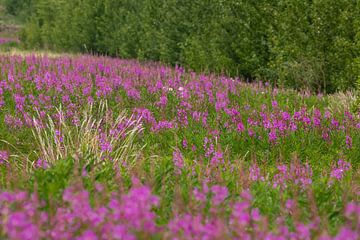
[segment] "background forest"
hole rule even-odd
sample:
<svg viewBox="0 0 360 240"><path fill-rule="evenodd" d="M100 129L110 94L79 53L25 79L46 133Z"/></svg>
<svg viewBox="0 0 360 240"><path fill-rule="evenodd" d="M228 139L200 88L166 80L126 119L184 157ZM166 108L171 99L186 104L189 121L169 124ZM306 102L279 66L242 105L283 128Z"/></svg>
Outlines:
<svg viewBox="0 0 360 240"><path fill-rule="evenodd" d="M44 48L55 51L80 52L96 53L125 58L159 61L173 65L177 64L188 67L196 71L209 71L234 76L239 76L246 80L262 79L277 85L299 89L307 88L313 91L330 93L353 88L360 74L360 2L355 0L228 0L73 0L4 0L8 12L19 17L26 22L21 34L21 40L26 48Z"/></svg>

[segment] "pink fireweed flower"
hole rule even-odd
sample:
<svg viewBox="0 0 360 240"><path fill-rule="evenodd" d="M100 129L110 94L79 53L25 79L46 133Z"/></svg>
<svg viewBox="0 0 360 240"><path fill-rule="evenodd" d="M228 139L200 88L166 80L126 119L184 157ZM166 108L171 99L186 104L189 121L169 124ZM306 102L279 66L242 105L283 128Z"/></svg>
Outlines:
<svg viewBox="0 0 360 240"><path fill-rule="evenodd" d="M97 240L99 239L97 235L91 230L87 230L85 231L80 235L82 236L77 237L76 240Z"/></svg>
<svg viewBox="0 0 360 240"><path fill-rule="evenodd" d="M172 129L177 128L178 125L175 122L171 121L164 120L162 121L157 122L159 123L154 123L152 127L151 126L151 131L156 132L158 132L162 130Z"/></svg>
<svg viewBox="0 0 360 240"><path fill-rule="evenodd" d="M272 124L270 120L266 119L264 119L263 122L263 127L266 129L271 129L273 125Z"/></svg>
<svg viewBox="0 0 360 240"><path fill-rule="evenodd" d="M251 217L250 206L251 206L250 201L244 200L246 201L235 203L235 205L233 207L230 223L240 227L242 228L247 226L250 224L252 216Z"/></svg>
<svg viewBox="0 0 360 240"><path fill-rule="evenodd" d="M224 163L223 154L221 151L217 151L217 153L216 151L211 159L210 164L214 166L217 166L219 164Z"/></svg>
<svg viewBox="0 0 360 240"><path fill-rule="evenodd" d="M209 113L206 112L202 113L202 125L205 127L207 127L207 122L208 114Z"/></svg>
<svg viewBox="0 0 360 240"><path fill-rule="evenodd" d="M217 112L218 112L223 109L226 109L228 104L229 104L229 100L226 92L217 92L216 95L216 102L215 107Z"/></svg>
<svg viewBox="0 0 360 240"><path fill-rule="evenodd" d="M210 139L206 137L205 136L204 141L203 147L205 152L205 157L209 157L215 152L215 148L213 142L212 144L212 139Z"/></svg>
<svg viewBox="0 0 360 240"><path fill-rule="evenodd" d="M108 153L112 152L113 148L111 144L111 143L104 139L103 138L100 142L100 148L102 152L108 152Z"/></svg>
<svg viewBox="0 0 360 240"><path fill-rule="evenodd" d="M285 204L286 209L290 211L295 207L296 203L296 201L292 199L288 199Z"/></svg>
<svg viewBox="0 0 360 240"><path fill-rule="evenodd" d="M182 216L178 216L168 224L168 228L173 236L172 239L187 239L191 240L200 239L218 239L223 236L224 226L220 220L214 219L205 219L205 222L200 214L194 215L186 214Z"/></svg>
<svg viewBox="0 0 360 240"><path fill-rule="evenodd" d="M288 121L291 120L291 115L287 112L282 112L281 114L282 118L284 121Z"/></svg>
<svg viewBox="0 0 360 240"><path fill-rule="evenodd" d="M355 218L355 219L360 225L360 204L356 202L350 202L346 205L345 209L344 214L348 219Z"/></svg>
<svg viewBox="0 0 360 240"><path fill-rule="evenodd" d="M330 181L330 185L333 181L334 180L338 180L338 181L342 179L346 173L350 170L351 166L351 164L350 163L345 161L341 159L338 160L337 166L333 167L330 176L331 180Z"/></svg>
<svg viewBox="0 0 360 240"><path fill-rule="evenodd" d="M207 200L207 197L210 192L210 190L206 182L205 181L202 185L202 189L201 190L196 187L194 188L193 192L193 196L197 201L204 202Z"/></svg>
<svg viewBox="0 0 360 240"><path fill-rule="evenodd" d="M351 121L354 120L354 116L348 111L345 111L344 113L344 117L345 115L347 119Z"/></svg>
<svg viewBox="0 0 360 240"><path fill-rule="evenodd" d="M5 104L4 98L1 96L0 97L0 108L2 108Z"/></svg>
<svg viewBox="0 0 360 240"><path fill-rule="evenodd" d="M183 89L181 86L179 89L179 94L180 98L185 99L183 100L188 100L190 97L191 96L188 90L187 89ZM180 92L181 87L182 89Z"/></svg>
<svg viewBox="0 0 360 240"><path fill-rule="evenodd" d="M162 95L160 98L160 100L155 104L160 107L165 107L167 105L168 99L166 95Z"/></svg>
<svg viewBox="0 0 360 240"><path fill-rule="evenodd" d="M75 116L72 118L72 123L76 126L80 126L80 122L81 123L79 118Z"/></svg>
<svg viewBox="0 0 360 240"><path fill-rule="evenodd" d="M302 117L301 116L301 112L297 111L295 111L293 115L293 119L296 121L300 121Z"/></svg>
<svg viewBox="0 0 360 240"><path fill-rule="evenodd" d="M0 38L0 44L4 44L14 42L15 43L19 43L20 41L18 39L14 38Z"/></svg>
<svg viewBox="0 0 360 240"><path fill-rule="evenodd" d="M249 169L249 179L252 181L263 181L265 180L263 176L261 174L260 169L256 163L254 165L253 163Z"/></svg>
<svg viewBox="0 0 360 240"><path fill-rule="evenodd" d="M346 145L350 150L352 147L352 138L348 135L346 135Z"/></svg>
<svg viewBox="0 0 360 240"><path fill-rule="evenodd" d="M309 164L302 165L299 163L291 163L289 167L289 168L285 165L280 165L277 167L278 171L278 173L274 175L273 182L273 187L275 188L279 186L283 188L287 186L287 183L291 183L295 184L304 188L312 183L312 170Z"/></svg>
<svg viewBox="0 0 360 240"><path fill-rule="evenodd" d="M258 208L255 208L251 210L251 217L253 221L259 221L261 220L261 216L260 212Z"/></svg>
<svg viewBox="0 0 360 240"><path fill-rule="evenodd" d="M35 163L35 168L41 168L46 169L48 167L48 163L44 160L41 158L39 158Z"/></svg>
<svg viewBox="0 0 360 240"><path fill-rule="evenodd" d="M287 124L283 121L274 121L274 128L276 128L281 132L279 133L283 133L286 129L287 131Z"/></svg>
<svg viewBox="0 0 360 240"><path fill-rule="evenodd" d="M324 116L325 119L330 119L331 115L331 112L329 111L325 111Z"/></svg>
<svg viewBox="0 0 360 240"><path fill-rule="evenodd" d="M240 195L240 197L244 200L248 202L251 202L253 198L253 197L249 190L247 189L248 190L243 190Z"/></svg>
<svg viewBox="0 0 360 240"><path fill-rule="evenodd" d="M174 165L176 168L175 170L177 174L180 174L182 169L183 169L185 164L184 161L183 157L179 149L175 149L177 150L173 151L173 161Z"/></svg>
<svg viewBox="0 0 360 240"><path fill-rule="evenodd" d="M311 238L311 226L300 223L299 223L297 224L296 225L296 234L299 236L301 236L301 239L308 239L310 240Z"/></svg>
<svg viewBox="0 0 360 240"><path fill-rule="evenodd" d="M277 186L284 187L286 185L286 181L288 177L287 172L287 166L285 165L279 165L277 168L279 172L275 176L274 174L273 182L273 186L274 188L279 187Z"/></svg>
<svg viewBox="0 0 360 240"><path fill-rule="evenodd" d="M32 223L28 215L24 212L18 211L20 212L15 212L10 214L7 221L7 225L6 226L8 235L10 239L21 239L25 240L40 239L40 230L37 226Z"/></svg>
<svg viewBox="0 0 360 240"><path fill-rule="evenodd" d="M294 183L304 188L312 183L312 175L313 173L311 168L309 164L307 162L305 165L297 164L291 164L290 167L290 173Z"/></svg>
<svg viewBox="0 0 360 240"><path fill-rule="evenodd" d="M304 124L308 126L311 125L311 121L310 117L306 116L303 116L302 120Z"/></svg>
<svg viewBox="0 0 360 240"><path fill-rule="evenodd" d="M89 176L88 172L86 168L87 167L83 167L81 172L81 176L84 178Z"/></svg>
<svg viewBox="0 0 360 240"><path fill-rule="evenodd" d="M145 108L134 108L133 111L136 116L137 119L141 119L143 122L152 124L156 123L156 121L153 115L153 114L149 109Z"/></svg>
<svg viewBox="0 0 360 240"><path fill-rule="evenodd" d="M17 111L18 109L21 113L24 110L26 97L22 96L19 94L14 94L14 98L16 105Z"/></svg>
<svg viewBox="0 0 360 240"><path fill-rule="evenodd" d="M193 192L193 196L197 201L201 202L205 202L207 198L207 193L204 192L199 190L198 188L194 188Z"/></svg>
<svg viewBox="0 0 360 240"><path fill-rule="evenodd" d="M274 109L277 109L278 107L278 103L275 99L274 102L273 100L271 104Z"/></svg>
<svg viewBox="0 0 360 240"><path fill-rule="evenodd" d="M330 140L329 130L328 129L324 129L322 133L322 137L325 141L329 142Z"/></svg>
<svg viewBox="0 0 360 240"><path fill-rule="evenodd" d="M248 131L249 138L250 137L252 137L250 138L255 137L255 131L253 129L249 128Z"/></svg>
<svg viewBox="0 0 360 240"><path fill-rule="evenodd" d="M185 109L190 111L192 109L193 105L190 103L186 101L181 101L180 104L180 106L184 108Z"/></svg>
<svg viewBox="0 0 360 240"><path fill-rule="evenodd" d="M0 164L2 164L8 161L9 157L9 153L8 152L3 150L4 151L0 151Z"/></svg>
<svg viewBox="0 0 360 240"><path fill-rule="evenodd" d="M201 117L201 113L196 111L193 111L192 113L192 117L194 121L199 122Z"/></svg>
<svg viewBox="0 0 360 240"><path fill-rule="evenodd" d="M141 98L140 93L141 92L136 89L132 88L132 89L127 90L127 92L126 92L129 98L131 98L135 100L140 100Z"/></svg>
<svg viewBox="0 0 360 240"><path fill-rule="evenodd" d="M237 131L239 132L243 132L245 129L244 124L241 122L240 121L237 125Z"/></svg>
<svg viewBox="0 0 360 240"><path fill-rule="evenodd" d="M225 200L228 195L228 189L225 187L219 185L215 185L211 187L212 199L212 204L216 206L220 204Z"/></svg>
<svg viewBox="0 0 360 240"><path fill-rule="evenodd" d="M269 132L268 137L269 135L269 142L274 143L276 143L277 137L276 132L277 131L273 129Z"/></svg>
<svg viewBox="0 0 360 240"><path fill-rule="evenodd" d="M141 187L132 188L127 195L123 196L120 201L121 205L121 217L125 218L126 222L129 222L136 230L140 231L144 231L150 233L155 233L157 230L156 224L155 222L156 214L151 211L153 207L159 206L159 198L153 195L152 194L150 188L143 186L139 186Z"/></svg>
<svg viewBox="0 0 360 240"><path fill-rule="evenodd" d="M315 127L320 127L321 125L321 121L318 117L314 117L313 119L313 123Z"/></svg>
<svg viewBox="0 0 360 240"><path fill-rule="evenodd" d="M343 226L340 230L338 234L335 236L334 240L344 240L342 239L351 240L358 240L360 237L360 233L357 231L352 229L352 228L345 226Z"/></svg>
<svg viewBox="0 0 360 240"><path fill-rule="evenodd" d="M249 126L257 126L259 123L256 121L255 121L249 117L247 121Z"/></svg>
<svg viewBox="0 0 360 240"><path fill-rule="evenodd" d="M182 146L185 150L188 146L188 143L186 139L183 139L182 144Z"/></svg>
<svg viewBox="0 0 360 240"><path fill-rule="evenodd" d="M334 117L333 119L332 117L331 124L334 128L338 128L339 127L339 123Z"/></svg>
<svg viewBox="0 0 360 240"><path fill-rule="evenodd" d="M318 118L321 118L322 116L322 114L320 110L318 109L314 109L314 116Z"/></svg>
<svg viewBox="0 0 360 240"><path fill-rule="evenodd" d="M188 126L188 116L186 110L182 109L179 109L177 113L177 117L178 121L179 122L181 126Z"/></svg>
<svg viewBox="0 0 360 240"><path fill-rule="evenodd" d="M136 240L136 237L134 235L130 234L127 226L118 224L119 225L112 226L111 237L109 236L110 239L123 240Z"/></svg>
<svg viewBox="0 0 360 240"><path fill-rule="evenodd" d="M94 103L94 98L92 96L88 96L87 98L87 102L90 106L91 105Z"/></svg>
<svg viewBox="0 0 360 240"><path fill-rule="evenodd" d="M195 145L193 144L191 148L191 149L194 153L197 149Z"/></svg>
<svg viewBox="0 0 360 240"><path fill-rule="evenodd" d="M63 142L63 136L60 131L61 130L55 130L55 141Z"/></svg>
<svg viewBox="0 0 360 240"><path fill-rule="evenodd" d="M21 128L24 124L22 120L18 118L16 118L8 114L6 114L5 117L5 122L4 120L5 124L6 124L11 128L15 129L16 128Z"/></svg>
<svg viewBox="0 0 360 240"><path fill-rule="evenodd" d="M297 130L297 125L293 122L292 121L289 125L291 131L294 132Z"/></svg>

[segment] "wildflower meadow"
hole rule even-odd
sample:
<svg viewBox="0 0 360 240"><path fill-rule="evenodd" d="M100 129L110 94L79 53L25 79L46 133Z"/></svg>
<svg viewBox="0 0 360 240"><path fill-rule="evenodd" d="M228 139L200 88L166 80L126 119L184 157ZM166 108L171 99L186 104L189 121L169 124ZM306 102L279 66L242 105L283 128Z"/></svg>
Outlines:
<svg viewBox="0 0 360 240"><path fill-rule="evenodd" d="M282 89L265 82L244 83L241 79L209 74L196 73L181 67L170 67L157 63L87 55L45 55L25 54L21 55L1 54L0 59L0 238L25 240L46 239L230 239L360 239L360 174L359 170L360 148L360 120L358 112L351 111L346 95L315 95L309 92Z"/></svg>

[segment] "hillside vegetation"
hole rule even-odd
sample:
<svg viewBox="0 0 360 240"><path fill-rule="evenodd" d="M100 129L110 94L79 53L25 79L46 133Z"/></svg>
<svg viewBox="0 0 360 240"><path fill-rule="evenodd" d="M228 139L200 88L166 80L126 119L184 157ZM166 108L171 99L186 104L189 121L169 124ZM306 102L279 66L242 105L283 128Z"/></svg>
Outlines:
<svg viewBox="0 0 360 240"><path fill-rule="evenodd" d="M360 98L356 99L356 84L360 89L359 20L359 0L300 0L198 0L0 0L0 239L21 240L133 240L137 239L208 240L286 240L359 240L360 234Z"/></svg>
<svg viewBox="0 0 360 240"><path fill-rule="evenodd" d="M358 115L349 112L349 100L345 95L319 96L271 87L268 83L247 84L233 78L187 72L182 68L171 68L158 64L91 56L70 56L0 55L0 164L0 236L12 239L248 239L311 239L323 237L322 239L356 239L359 235L359 188L360 124Z"/></svg>
<svg viewBox="0 0 360 240"><path fill-rule="evenodd" d="M278 1L268 0L223 0L219 1L165 0L82 0L63 1L54 0L5 0L8 10L14 14L27 15L25 27L21 35L24 45L29 48L45 48L58 51L98 53L125 58L134 58L159 61L173 65L178 64L189 67L194 70L224 73L230 76L239 76L246 80L260 79L269 81L274 84L298 89L307 88L316 92L331 92L353 88L360 74L360 2L356 0L341 0L337 1L321 0L282 0Z"/></svg>

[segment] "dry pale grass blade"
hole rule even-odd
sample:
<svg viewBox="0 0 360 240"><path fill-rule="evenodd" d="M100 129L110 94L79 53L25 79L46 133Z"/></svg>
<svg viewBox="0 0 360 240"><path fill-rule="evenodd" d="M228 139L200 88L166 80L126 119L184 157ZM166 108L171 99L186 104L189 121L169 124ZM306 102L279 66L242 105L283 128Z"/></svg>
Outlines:
<svg viewBox="0 0 360 240"><path fill-rule="evenodd" d="M11 154L10 157L11 158L14 160L13 163L16 168L21 169L30 170L33 166L33 162L31 161L29 156L33 153L36 153L34 152L33 152L27 155L23 153L16 147L12 144L5 140L1 139L0 142L2 142L4 143L13 149L17 154Z"/></svg>
<svg viewBox="0 0 360 240"><path fill-rule="evenodd" d="M10 51L6 52L1 52L0 50L0 55L15 56L34 56L43 57L45 56L49 58L56 58L66 56L72 57L76 56L80 56L79 54L63 53L57 53L49 51L43 50L39 51L33 51L21 50L17 48L11 48Z"/></svg>
<svg viewBox="0 0 360 240"><path fill-rule="evenodd" d="M33 134L39 149L41 158L50 165L54 164L58 161L75 155L90 162L89 158L95 166L101 165L105 160L110 160L115 164L123 164L129 166L133 166L138 155L143 148L134 144L137 134L143 130L140 119L136 119L132 116L128 119L125 111L122 112L115 118L107 116L108 110L108 105L106 101L101 101L96 109L92 105L85 109L80 117L80 123L75 125L63 120L61 106L58 110L59 122L55 123L49 115L45 124L41 123L34 118L34 125ZM104 135L107 141L111 145L112 151L110 152L103 151L101 147L101 139ZM123 127L115 135L110 132L117 129L122 123Z"/></svg>
<svg viewBox="0 0 360 240"><path fill-rule="evenodd" d="M352 105L356 100L356 94L353 92L349 91L347 92L340 92L333 94L327 96L328 102L328 107L331 112L339 112L344 110L345 109L350 109Z"/></svg>
<svg viewBox="0 0 360 240"><path fill-rule="evenodd" d="M122 145L117 144L114 153L114 159L113 159L115 163L122 162L126 162L128 167L134 167L136 163L135 161L137 157L143 148L144 146L140 148L134 145L134 141L136 136L138 132L142 130L142 128L137 124L126 133L126 137L123 142Z"/></svg>

